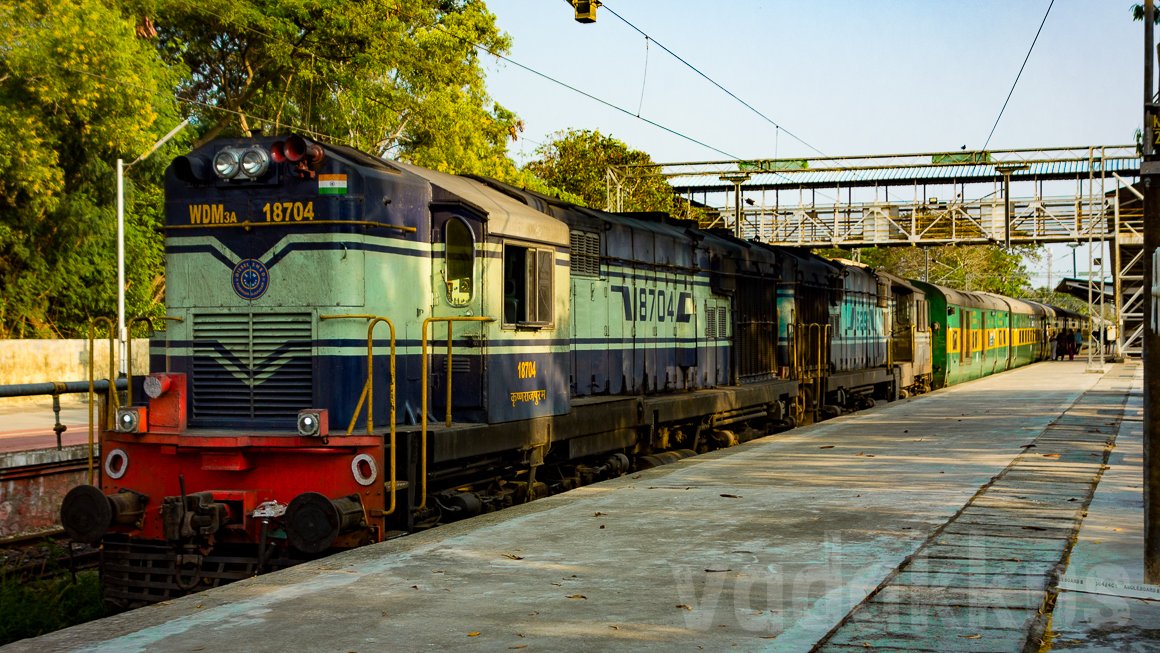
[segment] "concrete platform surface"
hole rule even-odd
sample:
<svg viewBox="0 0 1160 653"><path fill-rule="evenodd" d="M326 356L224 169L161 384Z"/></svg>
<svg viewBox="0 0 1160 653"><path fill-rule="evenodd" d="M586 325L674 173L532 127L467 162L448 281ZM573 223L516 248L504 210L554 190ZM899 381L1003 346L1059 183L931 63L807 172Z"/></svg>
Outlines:
<svg viewBox="0 0 1160 653"><path fill-rule="evenodd" d="M1145 585L1143 566L1143 422L1142 367L1136 366L1136 379L1117 441L1070 556L1054 609L1049 640L1053 650L1117 653L1133 651L1160 651L1160 587Z"/></svg>
<svg viewBox="0 0 1160 653"><path fill-rule="evenodd" d="M1132 375L1092 374L1078 361L1045 363L830 421L359 550L10 645L3 651L359 651L728 651L892 650L1017 651L1037 644L1044 620L1041 613L1102 467L1107 440L1115 436ZM1122 624L1143 628L1143 612L1132 611Z"/></svg>

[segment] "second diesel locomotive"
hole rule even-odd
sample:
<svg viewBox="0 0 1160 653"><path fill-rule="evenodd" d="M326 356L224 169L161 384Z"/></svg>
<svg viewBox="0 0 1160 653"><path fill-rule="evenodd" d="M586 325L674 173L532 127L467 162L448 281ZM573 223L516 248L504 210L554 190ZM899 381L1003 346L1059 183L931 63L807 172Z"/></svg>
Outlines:
<svg viewBox="0 0 1160 653"><path fill-rule="evenodd" d="M101 431L101 485L76 487L62 505L62 521L73 539L102 544L105 595L115 607L144 604L280 567L333 550L352 547L731 444L770 431L1042 358L1052 315L1037 305L952 291L795 250L749 242L660 214L616 214L586 209L490 180L439 173L292 136L217 140L173 162L166 174L166 331L153 340L152 374L131 384L136 402L112 407Z"/></svg>

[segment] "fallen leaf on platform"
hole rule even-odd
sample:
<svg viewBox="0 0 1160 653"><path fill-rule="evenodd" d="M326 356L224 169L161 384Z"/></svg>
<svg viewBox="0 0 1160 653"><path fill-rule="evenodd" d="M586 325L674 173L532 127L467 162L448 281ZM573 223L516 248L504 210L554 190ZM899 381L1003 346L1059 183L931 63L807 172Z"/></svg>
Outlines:
<svg viewBox="0 0 1160 653"><path fill-rule="evenodd" d="M742 496L724 493L719 495L722 497L725 498L743 498Z"/></svg>
<svg viewBox="0 0 1160 653"><path fill-rule="evenodd" d="M618 630L621 628L617 625L610 625L609 627L614 630Z"/></svg>
<svg viewBox="0 0 1160 653"><path fill-rule="evenodd" d="M970 635L959 635L960 638L967 639L981 639L983 635L979 634L972 634Z"/></svg>
<svg viewBox="0 0 1160 653"><path fill-rule="evenodd" d="M521 556L514 554L509 553L505 553L504 552L503 557L513 560L520 560L525 559Z"/></svg>
<svg viewBox="0 0 1160 653"><path fill-rule="evenodd" d="M692 611L691 607L685 604L678 604L674 607L681 609L687 610L688 611Z"/></svg>
<svg viewBox="0 0 1160 653"><path fill-rule="evenodd" d="M1032 443L1030 444L1021 445L1020 448L1027 449L1032 448L1036 448L1037 445L1036 445Z"/></svg>
<svg viewBox="0 0 1160 653"><path fill-rule="evenodd" d="M820 448L818 449L831 449L835 447L835 445L823 445L818 447Z"/></svg>
<svg viewBox="0 0 1160 653"><path fill-rule="evenodd" d="M570 595L566 596L566 598L571 599L582 599L586 600L588 598L584 595L580 594L572 594L574 595Z"/></svg>
<svg viewBox="0 0 1160 653"><path fill-rule="evenodd" d="M481 635L481 631L472 631L467 634L468 637L477 637Z"/></svg>
<svg viewBox="0 0 1160 653"><path fill-rule="evenodd" d="M1048 454L1042 454L1042 456L1046 458L1059 459L1062 455L1058 453L1050 453Z"/></svg>
<svg viewBox="0 0 1160 653"><path fill-rule="evenodd" d="M604 513L598 511L594 513L594 517L598 517L603 515Z"/></svg>
<svg viewBox="0 0 1160 653"><path fill-rule="evenodd" d="M733 571L730 569L705 569L704 571L708 573L720 573Z"/></svg>

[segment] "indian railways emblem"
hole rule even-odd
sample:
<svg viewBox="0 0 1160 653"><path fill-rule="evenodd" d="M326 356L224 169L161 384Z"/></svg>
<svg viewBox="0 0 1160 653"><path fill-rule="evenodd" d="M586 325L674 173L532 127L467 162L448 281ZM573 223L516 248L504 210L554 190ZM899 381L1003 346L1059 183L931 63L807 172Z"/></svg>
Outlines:
<svg viewBox="0 0 1160 653"><path fill-rule="evenodd" d="M243 259L234 268L232 278L234 290L239 297L246 300L255 300L266 292L269 282L269 274L265 265L256 259Z"/></svg>

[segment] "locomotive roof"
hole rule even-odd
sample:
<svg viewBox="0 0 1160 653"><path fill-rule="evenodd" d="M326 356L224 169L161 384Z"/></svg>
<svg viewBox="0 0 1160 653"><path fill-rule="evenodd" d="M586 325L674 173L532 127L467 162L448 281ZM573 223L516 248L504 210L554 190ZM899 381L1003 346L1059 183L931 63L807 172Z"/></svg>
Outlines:
<svg viewBox="0 0 1160 653"><path fill-rule="evenodd" d="M921 287L930 287L945 297L947 304L961 306L969 308L979 308L991 310L1009 310L1008 305L996 296L988 293L956 290L951 288L930 283L918 282Z"/></svg>
<svg viewBox="0 0 1160 653"><path fill-rule="evenodd" d="M892 286L901 286L910 290L913 292L923 294L925 295L925 291L914 285L908 280L883 270L876 270L877 274L889 280Z"/></svg>
<svg viewBox="0 0 1160 653"><path fill-rule="evenodd" d="M488 231L494 234L509 236L567 247L570 241L569 227L563 222L533 209L527 205L475 179L453 175L398 162L392 164L453 194L485 211L488 219Z"/></svg>

